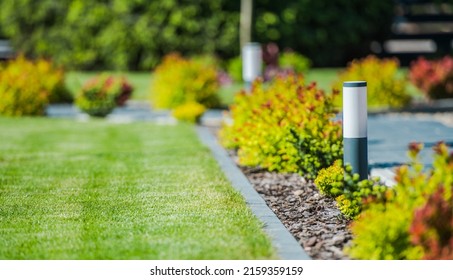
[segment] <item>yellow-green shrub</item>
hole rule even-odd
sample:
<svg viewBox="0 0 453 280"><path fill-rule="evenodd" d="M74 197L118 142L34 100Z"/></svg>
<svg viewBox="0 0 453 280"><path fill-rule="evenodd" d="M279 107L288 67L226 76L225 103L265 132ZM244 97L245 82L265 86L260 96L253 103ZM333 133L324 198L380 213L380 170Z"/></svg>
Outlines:
<svg viewBox="0 0 453 280"><path fill-rule="evenodd" d="M394 188L394 195L387 198L386 203L372 203L352 224L351 229L354 236L352 244L347 250L352 257L359 259L421 259L424 254L424 248L420 245L412 244L410 229L416 210L426 204L430 195L443 186L448 191L453 183L453 154L448 155L448 149L444 143L440 143L434 148L436 152L433 164L433 169L428 172L423 172L424 166L417 161L417 155L422 148L421 144L411 144L409 154L412 160L411 165L398 168L395 178L397 182Z"/></svg>
<svg viewBox="0 0 453 280"><path fill-rule="evenodd" d="M188 102L181 105L180 105L173 109L172 114L176 119L187 122L194 123L198 122L201 117L206 110L206 108L202 105L198 103L194 102Z"/></svg>
<svg viewBox="0 0 453 280"><path fill-rule="evenodd" d="M393 190L389 189L381 184L377 178L361 180L360 179L358 174L353 174L351 166L343 167L342 160L336 160L333 165L327 168L320 170L315 180L315 184L322 194L335 198L338 208L347 218L352 219L356 218L367 206L371 202L384 202Z"/></svg>
<svg viewBox="0 0 453 280"><path fill-rule="evenodd" d="M317 88L315 84L306 85L301 76L291 75L285 77L277 77L268 87L258 80L253 84L250 94L243 91L235 95L235 101L231 108L232 124L225 124L222 128L221 133L222 143L229 148L237 148L240 163L244 165L259 166L272 170L283 172L299 172L307 176L314 176L321 168L329 166L337 159L342 157L342 150L341 127L340 123L334 120L335 114L333 103L333 98L337 93L328 94Z"/></svg>
<svg viewBox="0 0 453 280"><path fill-rule="evenodd" d="M336 160L333 165L326 168L321 169L318 174L314 182L316 186L323 195L334 197L337 197L343 193L344 186L343 182L344 176L344 171L341 160Z"/></svg>
<svg viewBox="0 0 453 280"><path fill-rule="evenodd" d="M188 59L184 58L178 54L170 54L165 57L160 65L154 70L154 78L152 86L151 99L153 106L160 109L171 109L188 102L196 102L201 104L208 108L219 106L219 100L216 94L219 88L219 84L217 80L217 70L215 66L207 63L207 60L197 59Z"/></svg>
<svg viewBox="0 0 453 280"><path fill-rule="evenodd" d="M334 86L336 89L341 90L344 81L353 81L362 80L367 81L367 96L368 106L376 108L389 107L399 108L408 105L411 99L409 95L406 92L407 81L404 77L400 77L397 72L398 71L399 63L396 58L388 59L380 59L375 56L369 56L360 60L353 60L343 72L339 75L338 80ZM341 103L340 99L337 103Z"/></svg>
<svg viewBox="0 0 453 280"><path fill-rule="evenodd" d="M0 114L11 116L32 115L43 115L45 111L45 107L51 102L62 101L70 101L70 96L65 89L64 84L64 72L60 69L56 69L50 61L40 59L35 61L27 60L24 56L20 56L15 59L8 62L4 65L0 66Z"/></svg>

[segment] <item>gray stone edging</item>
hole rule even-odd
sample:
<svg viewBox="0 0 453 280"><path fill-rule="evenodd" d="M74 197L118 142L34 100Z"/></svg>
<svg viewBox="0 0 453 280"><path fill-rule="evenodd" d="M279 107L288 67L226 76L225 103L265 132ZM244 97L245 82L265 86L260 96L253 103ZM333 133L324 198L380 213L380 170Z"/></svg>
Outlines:
<svg viewBox="0 0 453 280"><path fill-rule="evenodd" d="M231 159L227 153L218 143L207 127L197 126L196 131L202 143L209 148L220 167L234 188L242 194L248 206L252 211L265 225L264 230L270 237L279 257L285 260L309 260L311 259L296 240L281 222L272 210L269 208L264 200L256 191L245 176Z"/></svg>

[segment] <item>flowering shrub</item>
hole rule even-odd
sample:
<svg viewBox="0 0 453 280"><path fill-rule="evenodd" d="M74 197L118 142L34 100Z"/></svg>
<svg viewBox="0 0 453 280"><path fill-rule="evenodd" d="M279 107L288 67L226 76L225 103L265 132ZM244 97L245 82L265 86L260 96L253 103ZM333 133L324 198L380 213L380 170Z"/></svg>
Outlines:
<svg viewBox="0 0 453 280"><path fill-rule="evenodd" d="M315 84L306 85L301 76L292 75L276 78L270 85L264 86L261 80L255 81L249 94L243 91L236 95L234 104L230 109L233 124L224 124L220 134L223 144L229 148L237 148L240 163L244 165L258 165L268 169L283 172L299 172L308 176L315 176L319 170L332 164L334 160L342 157L341 125L338 121L334 121L335 113L333 106L333 99L337 92L328 94L317 88Z"/></svg>
<svg viewBox="0 0 453 280"><path fill-rule="evenodd" d="M374 56L369 56L360 60L354 60L348 65L347 69L340 74L337 82L335 83L334 88L340 90L344 81L351 81L362 80L367 81L367 96L368 106L373 107L393 107L397 108L407 106L412 98L406 93L406 87L407 83L404 77L398 77L397 72L399 65L398 59L380 59Z"/></svg>
<svg viewBox="0 0 453 280"><path fill-rule="evenodd" d="M439 60L430 61L422 57L411 63L410 67L409 76L410 81L425 94L428 99L453 98L453 58L448 56L447 56Z"/></svg>
<svg viewBox="0 0 453 280"><path fill-rule="evenodd" d="M187 122L194 123L198 122L203 114L206 110L206 108L202 105L198 103L194 102L190 102L177 106L177 107L173 109L172 114L176 119Z"/></svg>
<svg viewBox="0 0 453 280"><path fill-rule="evenodd" d="M395 178L397 182L394 188L394 192L389 194L384 202L371 203L352 224L351 229L354 236L353 243L347 250L352 257L360 259L421 259L425 253L429 256L432 252L424 241L426 237L430 236L430 232L441 232L443 227L427 223L430 219L430 215L421 215L425 218L417 217L418 209L427 203L432 195L442 187L451 187L453 183L453 154L449 155L447 146L443 143L439 143L434 149L436 153L433 164L433 169L428 173L423 172L423 165L419 163L417 156L423 145L412 143L409 148L409 153L412 163L398 168ZM423 234L417 233L417 226L421 223L426 225L428 231ZM438 245L444 244L443 239L439 239L435 236L431 236L428 240L436 240ZM442 217L445 222L450 216ZM414 225L414 214L416 223Z"/></svg>
<svg viewBox="0 0 453 280"><path fill-rule="evenodd" d="M219 100L216 94L219 88L219 83L217 79L217 68L202 59L186 59L177 54L169 54L163 59L162 63L158 66L154 72L154 78L152 88L151 100L154 107L161 109L171 109L188 102L197 102L208 108L219 106Z"/></svg>
<svg viewBox="0 0 453 280"><path fill-rule="evenodd" d="M0 67L0 114L11 116L32 115L43 115L45 111L45 107L51 102L64 101L70 101L71 97L64 86L64 72L60 69L55 69L51 62L41 59L35 61L31 61L20 55L18 58L8 62Z"/></svg>
<svg viewBox="0 0 453 280"><path fill-rule="evenodd" d="M130 96L133 90L132 86L127 82L125 78L118 78L104 74L100 74L86 82L77 96L75 101L77 106L83 111L92 116L103 117L111 113L116 106L121 106Z"/></svg>
<svg viewBox="0 0 453 280"><path fill-rule="evenodd" d="M129 100L132 95L133 91L134 90L132 85L123 77L119 78L110 77L108 78L113 80L112 83L118 83L120 88L115 100L117 106L124 106L127 101Z"/></svg>

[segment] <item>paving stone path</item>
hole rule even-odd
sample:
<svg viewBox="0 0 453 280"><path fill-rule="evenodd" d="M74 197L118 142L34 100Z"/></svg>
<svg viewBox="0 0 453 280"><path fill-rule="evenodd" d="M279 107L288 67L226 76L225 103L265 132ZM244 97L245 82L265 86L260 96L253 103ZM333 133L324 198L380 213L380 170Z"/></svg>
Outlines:
<svg viewBox="0 0 453 280"><path fill-rule="evenodd" d="M449 127L433 118L429 118L427 115L407 114L399 115L392 114L388 115L371 116L368 122L369 156L369 163L371 168L376 167L391 167L408 162L407 151L407 147L410 142L420 142L424 143L424 148L420 154L422 162L428 167L432 162L432 148L438 141L444 141L451 146L453 146L453 127ZM453 113L449 116L453 119Z"/></svg>

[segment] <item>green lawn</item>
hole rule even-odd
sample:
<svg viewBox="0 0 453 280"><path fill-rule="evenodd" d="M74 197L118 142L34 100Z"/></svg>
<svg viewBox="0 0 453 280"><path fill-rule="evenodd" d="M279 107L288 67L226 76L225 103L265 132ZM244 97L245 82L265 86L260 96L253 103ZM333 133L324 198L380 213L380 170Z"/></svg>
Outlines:
<svg viewBox="0 0 453 280"><path fill-rule="evenodd" d="M343 69L340 68L315 68L311 70L305 75L305 79L307 83L316 82L319 87L320 88L328 92L330 92L332 87L332 85L338 77L338 73Z"/></svg>
<svg viewBox="0 0 453 280"><path fill-rule="evenodd" d="M240 195L231 187L211 155L209 150L200 144L192 127L187 125L161 126L145 123L115 124L100 120L85 122L40 118L0 118L0 259L261 259L276 258L269 240L263 233L261 223L253 216Z"/></svg>

